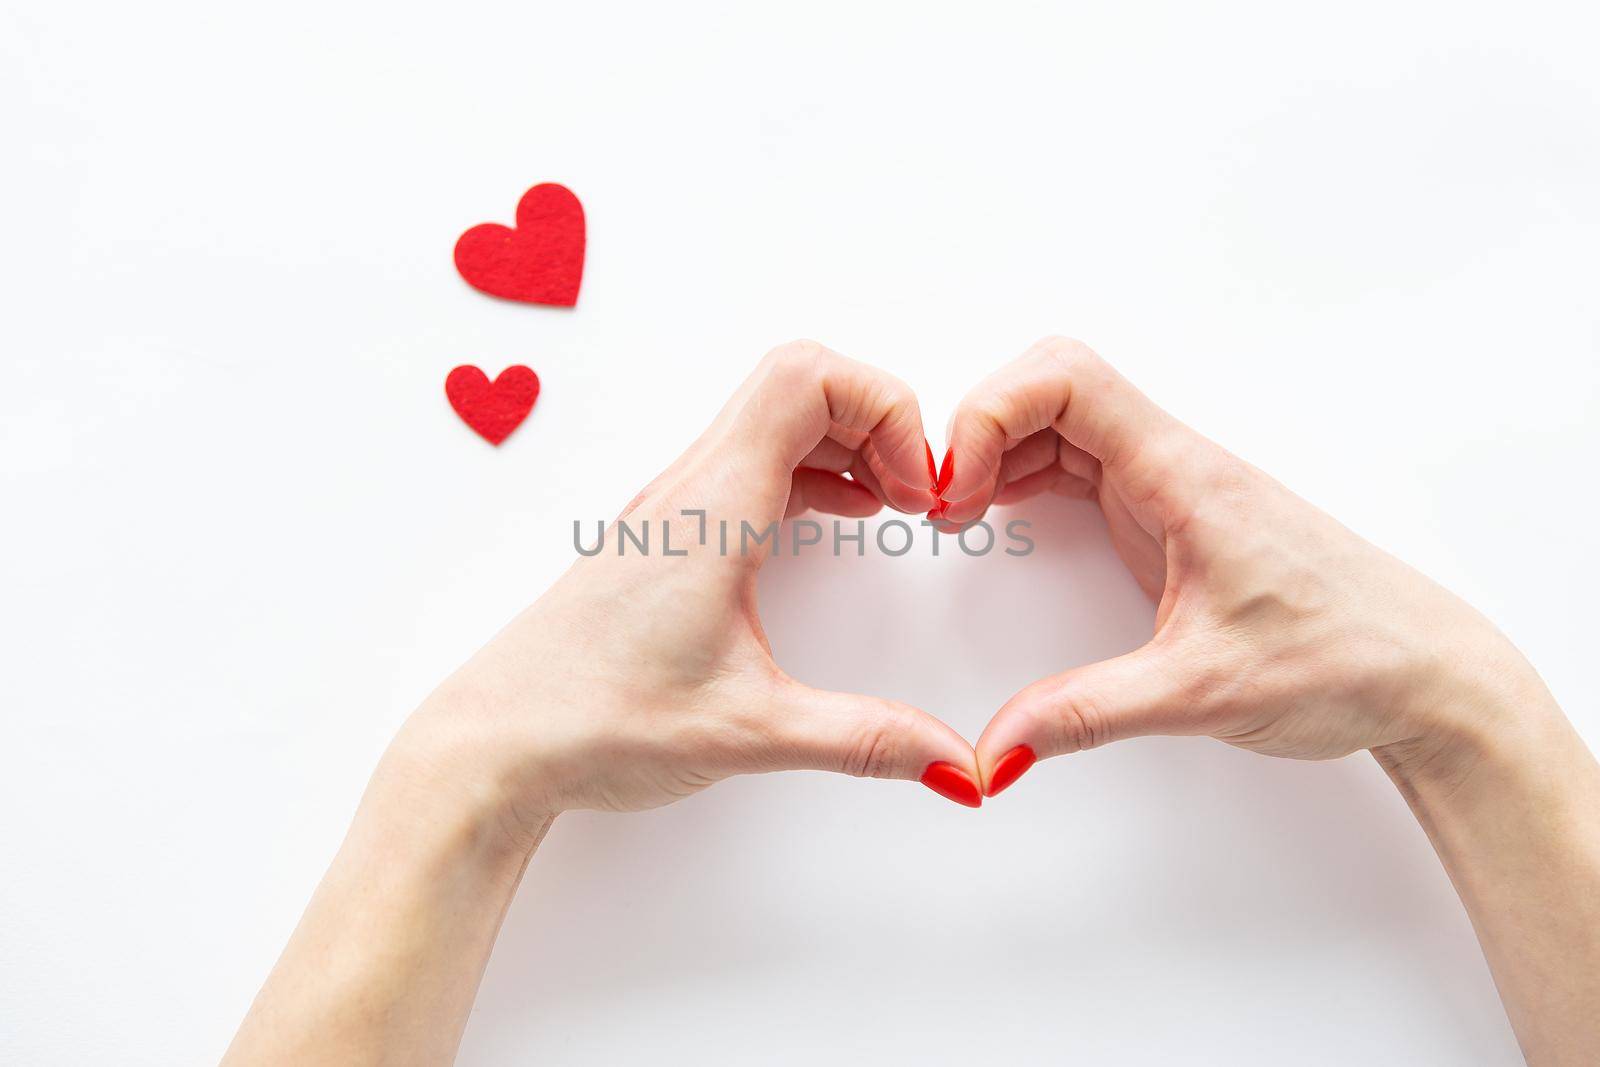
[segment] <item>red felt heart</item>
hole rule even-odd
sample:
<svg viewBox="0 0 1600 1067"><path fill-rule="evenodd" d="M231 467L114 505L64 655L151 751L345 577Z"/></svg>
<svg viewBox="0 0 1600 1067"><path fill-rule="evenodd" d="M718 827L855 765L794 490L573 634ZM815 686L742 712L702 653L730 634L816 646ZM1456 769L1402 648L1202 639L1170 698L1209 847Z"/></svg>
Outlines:
<svg viewBox="0 0 1600 1067"><path fill-rule="evenodd" d="M574 194L560 184L546 183L529 188L517 206L515 229L491 223L477 225L464 232L455 244L454 259L460 275L472 286L488 294L512 300L564 306L575 305L581 281L585 249L585 221L582 206Z"/></svg>
<svg viewBox="0 0 1600 1067"><path fill-rule="evenodd" d="M491 383L483 371L472 365L462 365L453 369L447 377L445 391L454 410L469 426L496 447L518 427L531 411L540 391L540 382L534 371L523 365L510 365Z"/></svg>

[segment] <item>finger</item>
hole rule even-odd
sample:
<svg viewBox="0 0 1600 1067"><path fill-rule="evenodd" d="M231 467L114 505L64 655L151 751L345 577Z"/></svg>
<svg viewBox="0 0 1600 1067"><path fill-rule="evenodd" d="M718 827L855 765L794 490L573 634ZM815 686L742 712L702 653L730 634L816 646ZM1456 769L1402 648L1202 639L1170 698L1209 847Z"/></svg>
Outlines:
<svg viewBox="0 0 1600 1067"><path fill-rule="evenodd" d="M789 680L770 720L764 726L769 740L759 770L814 769L865 777L919 781L951 800L974 808L982 804L972 746L950 727L920 709L901 703L875 697L819 690Z"/></svg>
<svg viewBox="0 0 1600 1067"><path fill-rule="evenodd" d="M949 503L944 512L950 521L967 522L980 516L992 497L1001 476L1003 458L1009 446L1048 428L1107 467L1125 463L1157 441L1183 428L1082 343L1054 337L1036 344L1022 357L978 385L959 405L950 430L952 470L943 498Z"/></svg>
<svg viewBox="0 0 1600 1067"><path fill-rule="evenodd" d="M1056 467L1050 467L1015 481L1009 481L998 491L993 502L997 505L1007 505L1017 503L1043 493L1055 490L1059 482L1072 477Z"/></svg>
<svg viewBox="0 0 1600 1067"><path fill-rule="evenodd" d="M858 458L856 450L830 437L824 437L799 464L800 468L809 468L844 473Z"/></svg>
<svg viewBox="0 0 1600 1067"><path fill-rule="evenodd" d="M1004 453L1001 458L1000 475L1000 485L1004 485L1044 470L1058 467L1058 457L1062 440L1053 430L1047 428L1031 435Z"/></svg>
<svg viewBox="0 0 1600 1067"><path fill-rule="evenodd" d="M1050 490L1055 494L1071 499L1095 501L1099 499L1099 487L1096 482L1090 481L1062 471Z"/></svg>
<svg viewBox="0 0 1600 1067"><path fill-rule="evenodd" d="M1100 461L1082 449L1062 438L1058 445L1057 462L1064 471L1092 484L1097 484L1101 478L1102 470Z"/></svg>
<svg viewBox="0 0 1600 1067"><path fill-rule="evenodd" d="M876 514L882 507L882 503L868 488L832 472L799 467L794 473L786 516L797 515L809 509L830 514L853 518L863 518Z"/></svg>
<svg viewBox="0 0 1600 1067"><path fill-rule="evenodd" d="M1011 505L1045 492L1050 492L1073 499L1095 499L1099 490L1096 482L1078 476L1054 466L1016 481L1008 481L995 496L993 505Z"/></svg>
<svg viewBox="0 0 1600 1067"><path fill-rule="evenodd" d="M1187 670L1179 658L1153 642L1134 652L1037 681L1016 694L999 710L984 731L975 748L987 796L1006 788L1034 760L1084 750L1114 741L1151 734L1193 734L1205 732L1200 717L1193 713Z"/></svg>
<svg viewBox="0 0 1600 1067"><path fill-rule="evenodd" d="M866 435L858 451L880 483L886 502L905 512L925 511L935 503L927 471L927 449L918 402L907 386L889 374L841 356L813 342L795 342L770 352L731 403L721 443L746 453L762 476L784 480L834 427Z"/></svg>
<svg viewBox="0 0 1600 1067"><path fill-rule="evenodd" d="M1014 503L1053 489L1065 473L1057 463L1061 446L1070 447L1050 428L1033 434L1003 453L999 478L995 484L967 501L945 501L944 505L931 513L935 520L943 522L953 529L982 515L990 505ZM951 512L964 518L952 519Z"/></svg>
<svg viewBox="0 0 1600 1067"><path fill-rule="evenodd" d="M845 430L836 426L830 428L829 434L805 457L797 471L809 468L837 473L850 473L856 485L865 488L876 497L880 504L888 503L881 484L872 472L869 462L859 450L867 438L867 434ZM935 476L932 472L931 451L925 444L925 454L930 467L930 482ZM788 514L792 515L796 513L792 494Z"/></svg>
<svg viewBox="0 0 1600 1067"><path fill-rule="evenodd" d="M855 482L865 487L875 495L879 500L884 500L884 491L877 477L863 458L858 455L848 472Z"/></svg>
<svg viewBox="0 0 1600 1067"><path fill-rule="evenodd" d="M854 443L848 444L831 436L826 436L801 460L800 467L844 473L861 460L857 450L866 435L830 428L830 432L855 438ZM671 464L654 478L627 503L613 522L625 519L644 501L664 486L674 483L677 479L712 447L712 438L709 432L699 438ZM873 492L881 493L874 482Z"/></svg>

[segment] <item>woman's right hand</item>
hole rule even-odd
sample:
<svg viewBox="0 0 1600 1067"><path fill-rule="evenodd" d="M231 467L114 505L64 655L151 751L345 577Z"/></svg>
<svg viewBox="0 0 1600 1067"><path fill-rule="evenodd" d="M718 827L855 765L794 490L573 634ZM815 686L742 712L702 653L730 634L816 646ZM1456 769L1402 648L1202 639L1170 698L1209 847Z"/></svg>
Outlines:
<svg viewBox="0 0 1600 1067"><path fill-rule="evenodd" d="M1498 631L1463 602L1162 411L1081 343L1052 338L970 392L955 419L936 517L956 525L977 519L989 507L1049 490L1097 500L1121 556L1158 605L1153 639L1136 651L1049 677L1026 687L999 710L976 745L988 796L1003 790L1039 758L1151 733L1205 735L1268 755L1322 760L1369 748L1399 788L1432 842L1468 910L1527 1060L1537 1066L1600 1063L1600 767L1532 668Z"/></svg>
<svg viewBox="0 0 1600 1067"><path fill-rule="evenodd" d="M1097 500L1123 561L1159 606L1152 641L1129 654L1043 679L1022 690L999 711L976 746L990 796L1039 759L1145 734L1203 734L1265 754L1305 759L1331 759L1365 747L1390 760L1430 766L1436 773L1465 773L1486 739L1561 715L1530 666L1497 631L1465 603L1164 412L1079 341L1049 338L969 392L954 417L938 517L957 525L979 519L991 503L1010 504L1046 490Z"/></svg>

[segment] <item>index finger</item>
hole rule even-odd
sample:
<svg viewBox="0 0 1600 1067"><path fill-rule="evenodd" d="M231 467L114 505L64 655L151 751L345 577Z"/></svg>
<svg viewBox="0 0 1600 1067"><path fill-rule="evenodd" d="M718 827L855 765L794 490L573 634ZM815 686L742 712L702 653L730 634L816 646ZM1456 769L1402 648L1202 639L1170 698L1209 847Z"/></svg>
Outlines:
<svg viewBox="0 0 1600 1067"><path fill-rule="evenodd" d="M1150 442L1163 438L1182 427L1085 345L1071 339L1051 337L1036 343L1021 357L983 381L963 399L950 425L950 474L942 496L946 503L944 518L957 525L981 517L996 493L1006 450L1048 427L1073 446L1098 460L1103 468L1112 469Z"/></svg>
<svg viewBox="0 0 1600 1067"><path fill-rule="evenodd" d="M936 503L927 444L917 400L907 385L886 372L842 356L812 341L799 341L781 346L769 353L726 406L709 435L718 437L717 447L743 458L745 471L761 485L787 496L794 471L831 432L865 436L858 450L889 505L907 513L925 511ZM777 515L782 513L783 500L777 500Z"/></svg>

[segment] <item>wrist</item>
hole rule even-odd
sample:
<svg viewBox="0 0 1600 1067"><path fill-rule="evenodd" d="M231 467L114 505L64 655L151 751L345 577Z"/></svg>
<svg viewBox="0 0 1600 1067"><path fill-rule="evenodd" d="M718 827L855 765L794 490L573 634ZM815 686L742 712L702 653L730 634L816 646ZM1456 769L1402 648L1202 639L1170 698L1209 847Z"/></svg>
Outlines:
<svg viewBox="0 0 1600 1067"><path fill-rule="evenodd" d="M521 868L553 822L555 812L532 811L519 803L514 771L507 763L505 748L474 739L475 726L435 705L431 699L405 722L381 760L362 807L376 801L388 816L419 825L454 843L464 857L490 868Z"/></svg>
<svg viewBox="0 0 1600 1067"><path fill-rule="evenodd" d="M1452 795L1474 776L1504 778L1532 768L1577 738L1536 671L1500 633L1490 629L1458 644L1436 648L1416 674L1416 683L1400 706L1398 720L1406 724L1409 737L1371 749L1375 757L1407 796Z"/></svg>

